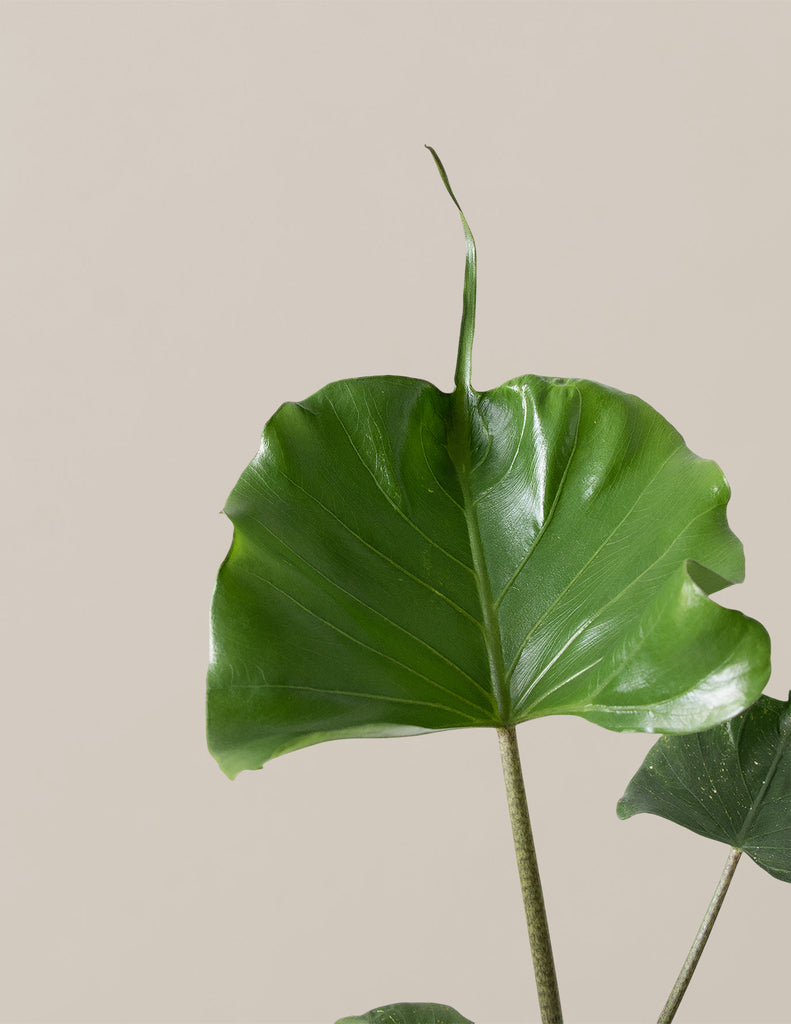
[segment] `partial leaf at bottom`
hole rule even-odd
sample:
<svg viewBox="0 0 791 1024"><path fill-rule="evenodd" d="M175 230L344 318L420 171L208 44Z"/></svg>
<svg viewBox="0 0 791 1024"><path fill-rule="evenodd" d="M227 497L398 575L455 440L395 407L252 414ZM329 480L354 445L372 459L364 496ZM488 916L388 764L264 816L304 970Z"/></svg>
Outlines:
<svg viewBox="0 0 791 1024"><path fill-rule="evenodd" d="M431 1003L398 1003L376 1008L361 1016L345 1017L336 1022L336 1024L474 1024L468 1018L464 1017L449 1006Z"/></svg>

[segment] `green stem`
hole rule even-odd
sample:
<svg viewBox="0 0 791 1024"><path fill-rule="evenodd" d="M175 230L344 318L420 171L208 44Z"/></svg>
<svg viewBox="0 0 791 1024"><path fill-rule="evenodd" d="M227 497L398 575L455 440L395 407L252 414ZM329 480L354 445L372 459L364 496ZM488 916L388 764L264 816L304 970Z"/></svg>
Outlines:
<svg viewBox="0 0 791 1024"><path fill-rule="evenodd" d="M472 399L471 364L475 322L477 279L477 257L475 241L468 223L452 189L442 162L434 149L426 146L432 155L444 185L460 214L466 241L466 253L462 315L455 378L455 403L454 430L449 449L457 469L462 489L471 549L484 617L484 628L497 711L501 719L508 720L508 698L499 629L485 562L474 502L469 484L470 408ZM535 973L542 1024L562 1024L562 1014L546 913L527 804L515 728L497 729L498 734L509 809Z"/></svg>
<svg viewBox="0 0 791 1024"><path fill-rule="evenodd" d="M531 948L542 1024L562 1024L562 1012L545 906L526 798L515 727L497 729L519 874Z"/></svg>
<svg viewBox="0 0 791 1024"><path fill-rule="evenodd" d="M687 989L720 910L742 852L735 849L731 849L718 884L687 957L669 997L658 1019L658 1024L670 1024Z"/></svg>

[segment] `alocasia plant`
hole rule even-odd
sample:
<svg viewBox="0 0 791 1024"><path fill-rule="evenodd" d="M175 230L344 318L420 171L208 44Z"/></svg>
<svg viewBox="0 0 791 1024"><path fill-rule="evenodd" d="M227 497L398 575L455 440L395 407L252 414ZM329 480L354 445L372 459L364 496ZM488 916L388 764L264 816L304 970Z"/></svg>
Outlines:
<svg viewBox="0 0 791 1024"><path fill-rule="evenodd" d="M523 376L485 393L471 387L471 363L476 291L475 241L438 158L431 150L443 181L461 216L467 245L462 320L453 393L447 394L421 379L375 376L332 383L302 402L283 404L264 427L260 448L229 497L225 510L235 527L231 549L219 572L212 610L212 657L208 678L208 738L211 751L229 777L301 747L337 738L404 735L455 728L490 727L498 730L543 1021L560 1021L561 1011L516 742L516 724L548 715L571 713L616 731L686 733L714 726L742 711L758 697L769 675L769 640L760 623L711 601L710 594L743 578L743 549L725 521L729 489L719 467L694 455L671 425L640 399L587 380Z"/></svg>

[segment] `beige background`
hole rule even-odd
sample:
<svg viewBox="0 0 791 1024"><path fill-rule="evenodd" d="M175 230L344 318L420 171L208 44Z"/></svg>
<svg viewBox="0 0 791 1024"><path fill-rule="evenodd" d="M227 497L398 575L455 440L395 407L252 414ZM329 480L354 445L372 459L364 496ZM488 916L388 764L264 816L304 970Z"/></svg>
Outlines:
<svg viewBox="0 0 791 1024"><path fill-rule="evenodd" d="M3 1021L325 1023L397 998L449 1001L480 1024L538 1019L494 735L487 732L319 745L229 783L204 750L203 697L209 594L231 530L218 512L275 407L343 376L399 372L451 385L464 269L461 228L422 143L437 146L479 240L480 288L474 380L481 389L523 372L587 376L642 395L674 422L697 452L718 459L734 486L730 520L748 548L748 583L721 597L765 621L775 641L771 694L784 698L789 685L787 372L791 307L791 4L735 3L247 3L7 3L1 8L3 433L10 458L2 507L8 630L4 650L1 1010ZM652 1021L665 998L723 864L725 850L652 817L618 823L613 806L651 740L555 718L519 730L568 1022ZM787 1021L790 889L744 862L678 1021L727 1024Z"/></svg>

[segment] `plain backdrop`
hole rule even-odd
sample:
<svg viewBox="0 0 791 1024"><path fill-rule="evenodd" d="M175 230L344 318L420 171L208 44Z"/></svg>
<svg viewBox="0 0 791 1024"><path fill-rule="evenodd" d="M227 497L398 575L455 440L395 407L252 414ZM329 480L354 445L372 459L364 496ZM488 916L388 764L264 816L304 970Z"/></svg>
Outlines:
<svg viewBox="0 0 791 1024"><path fill-rule="evenodd" d="M450 1002L479 1024L539 1019L494 732L320 744L228 782L205 750L203 709L210 591L232 531L219 511L275 408L342 377L394 372L451 385L461 303L464 237L423 143L437 147L478 240L480 271L473 381L480 390L525 372L589 377L643 396L681 430L692 449L721 463L733 487L730 522L747 547L748 581L718 598L764 621L774 639L773 696L789 692L788 400L791 255L791 3L5 3L0 9L3 498L2 931L0 1009L4 1022L324 1024L396 999ZM726 850L649 815L619 823L614 805L652 740L613 734L572 718L524 724L520 739L567 1021L594 1024L653 1021L667 995L724 863ZM744 859L677 1021L726 1024L787 1021L790 889Z"/></svg>

